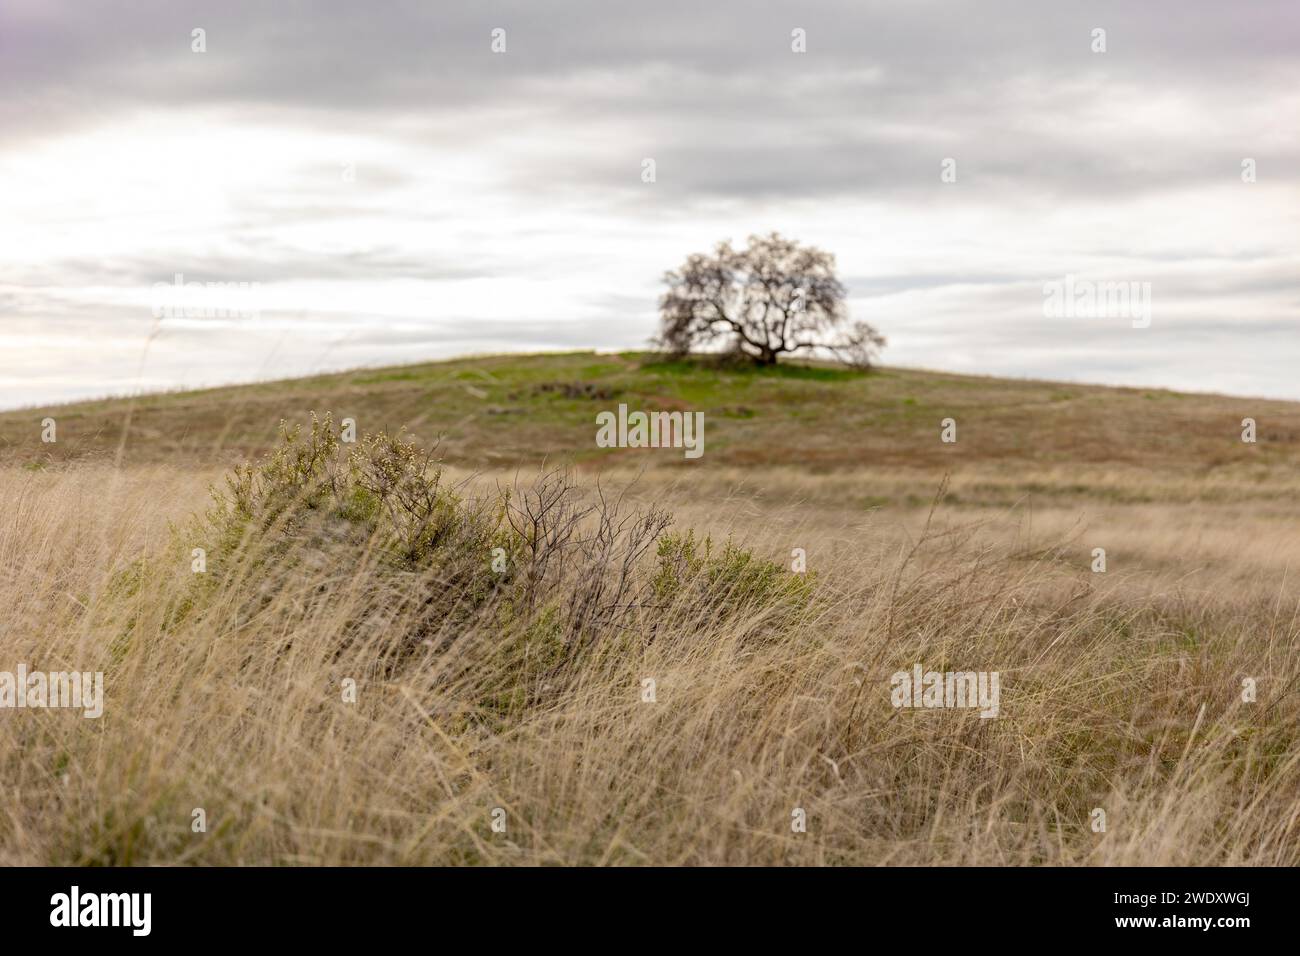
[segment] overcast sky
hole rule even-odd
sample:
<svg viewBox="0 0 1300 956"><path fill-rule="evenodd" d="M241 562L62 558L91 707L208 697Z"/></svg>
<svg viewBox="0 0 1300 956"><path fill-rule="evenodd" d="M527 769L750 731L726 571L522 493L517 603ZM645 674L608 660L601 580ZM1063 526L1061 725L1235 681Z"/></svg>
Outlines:
<svg viewBox="0 0 1300 956"><path fill-rule="evenodd" d="M493 351L641 347L655 330L661 275L690 253L773 228L835 253L853 318L872 322L889 338L884 363L960 371L1300 398L1300 2L1260 2L728 2L241 2L0 0L0 407ZM1121 315L1045 316L1044 283L1077 280L1150 283L1150 327ZM181 281L257 284L222 306L244 314L188 317L154 285ZM792 51L793 30L805 31L806 53ZM492 52L495 28L505 30L505 52ZM643 182L643 160L655 160L655 182ZM203 29L206 52L193 52L193 30ZM955 160L956 181L943 182L944 160ZM1254 160L1255 182L1242 181L1245 159Z"/></svg>

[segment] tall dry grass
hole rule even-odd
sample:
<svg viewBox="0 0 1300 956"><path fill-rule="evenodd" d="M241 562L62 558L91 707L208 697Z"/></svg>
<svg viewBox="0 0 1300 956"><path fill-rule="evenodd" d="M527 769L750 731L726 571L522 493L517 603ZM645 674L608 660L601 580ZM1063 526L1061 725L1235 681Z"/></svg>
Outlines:
<svg viewBox="0 0 1300 956"><path fill-rule="evenodd" d="M563 481L548 537L523 520L557 477L507 479L508 500L487 481L436 485L438 523L419 529L356 490L359 479L331 446L328 468L296 486L281 472L252 479L294 487L288 499L253 489L245 514L232 502L203 518L205 477L161 468L123 473L106 468L0 472L1 668L103 670L108 700L100 720L58 710L0 710L0 862L24 864L1295 864L1300 861L1300 623L1293 585L1227 574L1191 585L1173 573L1153 577L1123 564L1101 576L1089 573L1085 545L1065 523L1032 533L1016 511L990 524L940 503L895 525L879 520L831 528L739 518L732 550L716 535L706 557L687 527L729 524L721 510L683 504L677 525L665 531L628 502L683 500L681 487L615 491ZM1001 716L982 720L972 711L894 709L889 675L917 663L934 670L996 670L1002 675ZM377 456L395 486L424 465ZM788 572L791 547L808 547L810 576ZM192 573L190 548L208 547L208 572ZM496 546L511 557L505 576L490 567ZM1258 701L1242 702L1242 678L1257 680ZM807 832L791 831L795 808L806 811ZM1091 829L1095 808L1106 811L1105 832ZM206 832L191 827L195 808L206 811ZM345 680L356 681L356 703L345 701Z"/></svg>

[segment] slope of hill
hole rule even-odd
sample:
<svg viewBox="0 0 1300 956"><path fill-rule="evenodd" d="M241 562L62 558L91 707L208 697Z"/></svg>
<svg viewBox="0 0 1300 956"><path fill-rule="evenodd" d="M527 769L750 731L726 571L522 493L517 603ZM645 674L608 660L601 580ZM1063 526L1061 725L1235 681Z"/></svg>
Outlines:
<svg viewBox="0 0 1300 956"><path fill-rule="evenodd" d="M952 474L954 492L965 499L1007 505L1028 492L1054 496L1086 495L1142 501L1220 496L1268 497L1293 492L1300 458L1300 405L1274 401L881 369L865 375L833 368L791 365L768 370L717 368L635 354L582 353L475 358L248 385L0 413L0 461L32 465L77 460L224 466L262 453L276 441L280 421L306 423L312 411L353 418L361 431L403 429L454 467L504 469L570 461L585 469L664 467L709 471L762 468L818 475L872 473L880 477L875 501L907 500L919 475ZM703 411L707 451L695 462L667 450L597 448L595 414L622 404L634 409ZM43 444L41 421L48 415L57 421L57 443ZM1258 422L1258 442L1240 440L1245 417ZM941 423L950 417L956 424L956 442L940 441Z"/></svg>

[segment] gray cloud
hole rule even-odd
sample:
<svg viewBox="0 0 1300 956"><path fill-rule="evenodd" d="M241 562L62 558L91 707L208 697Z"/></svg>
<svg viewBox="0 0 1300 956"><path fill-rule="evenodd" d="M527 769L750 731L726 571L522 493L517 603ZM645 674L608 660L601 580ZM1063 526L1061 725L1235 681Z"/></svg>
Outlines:
<svg viewBox="0 0 1300 956"><path fill-rule="evenodd" d="M704 4L673 2L616 7L601 3L378 4L141 3L130 6L19 0L0 14L0 80L13 95L6 98L6 138L147 108L239 107L272 122L377 123L390 116L457 117L456 124L432 123L424 135L442 143L493 135L496 120L514 116L545 130L572 119L597 127L617 120L645 128L643 141L678 159L676 171L696 191L743 195L896 190L931 177L941 144L970 157L970 175L992 183L1070 186L1101 183L1107 190L1161 188L1233 171L1236 157L1215 137L1173 142L1154 132L1126 144L1087 141L1064 120L1084 102L1100 110L1117 94L1190 97L1213 119L1244 110L1281 79L1294 78L1300 11L1288 2L1253 3L1248 14L1220 2L1096 3L1079 10L1028 1L995 4L791 3ZM497 25L508 30L508 54L491 55L488 32ZM789 31L797 26L808 30L808 54L789 53ZM1091 28L1107 28L1109 51L1100 57L1089 50ZM208 53L191 54L188 33L198 25L207 31ZM598 164L576 170L618 184L623 174ZM1276 164L1294 166L1294 151Z"/></svg>

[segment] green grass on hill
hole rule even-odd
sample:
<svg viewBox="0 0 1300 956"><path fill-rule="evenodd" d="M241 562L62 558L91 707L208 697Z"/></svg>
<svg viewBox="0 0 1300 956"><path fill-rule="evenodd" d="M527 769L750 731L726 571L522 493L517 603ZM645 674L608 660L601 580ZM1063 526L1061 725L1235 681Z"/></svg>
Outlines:
<svg viewBox="0 0 1300 956"><path fill-rule="evenodd" d="M212 389L30 409L0 414L0 461L37 468L75 459L224 466L262 453L274 443L280 421L305 422L313 410L356 419L359 432L404 428L424 446L440 440L440 454L450 465L473 468L503 468L570 461L582 467L649 464L695 469L789 467L817 474L872 469L960 470L964 467L1019 469L1142 469L1184 478L1213 475L1266 482L1287 479L1300 459L1300 404L1150 390L1011 380L889 368L863 373L825 366L788 364L766 369L719 367L712 363L666 359L649 353L572 353L481 357ZM699 411L705 413L706 455L692 463L669 450L601 449L595 446L595 415L623 402L633 409ZM1256 418L1260 442L1250 446L1240 441L1241 419ZM42 444L40 422L47 415L58 421L58 443ZM959 425L956 444L939 442L940 422L951 416Z"/></svg>

